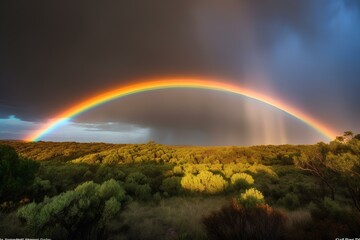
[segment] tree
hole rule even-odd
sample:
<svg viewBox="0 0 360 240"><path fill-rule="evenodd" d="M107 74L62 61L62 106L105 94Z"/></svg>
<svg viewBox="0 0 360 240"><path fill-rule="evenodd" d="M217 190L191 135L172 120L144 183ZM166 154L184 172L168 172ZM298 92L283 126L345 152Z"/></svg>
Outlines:
<svg viewBox="0 0 360 240"><path fill-rule="evenodd" d="M356 209L360 212L360 142L352 132L348 131L344 133L344 135L337 138L329 144L320 143L302 152L301 156L295 159L296 165L301 169L309 171L321 181L325 185L331 190L331 199L334 200L335 196L335 186L340 183L345 185ZM324 192L322 197L325 197Z"/></svg>
<svg viewBox="0 0 360 240"><path fill-rule="evenodd" d="M30 187L34 180L35 174L38 168L38 163L28 160L24 160L19 157L14 148L4 145L0 145L0 200L13 200L21 196Z"/></svg>
<svg viewBox="0 0 360 240"><path fill-rule="evenodd" d="M314 176L318 178L322 191L322 197L326 197L325 186L330 190L331 199L335 200L335 188L333 178L334 178L333 171L327 167L327 161L326 156L329 151L329 146L324 143L319 143L314 146L304 149L299 157L295 157L294 161L296 165L299 169L311 172Z"/></svg>
<svg viewBox="0 0 360 240"><path fill-rule="evenodd" d="M345 185L356 209L360 212L360 142L357 138L353 137L352 139L344 142L338 142L334 141L330 143L331 151L326 155L327 161L327 168L331 169L337 177L339 181Z"/></svg>

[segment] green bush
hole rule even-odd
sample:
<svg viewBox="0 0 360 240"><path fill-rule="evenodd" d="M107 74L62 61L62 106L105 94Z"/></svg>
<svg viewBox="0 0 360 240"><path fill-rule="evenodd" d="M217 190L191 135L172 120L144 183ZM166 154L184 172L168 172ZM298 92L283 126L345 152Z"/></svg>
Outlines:
<svg viewBox="0 0 360 240"><path fill-rule="evenodd" d="M182 188L181 187L181 177L180 177L175 176L171 177L164 179L160 188L161 190L165 192L169 195L172 196L177 195L180 193L181 193Z"/></svg>
<svg viewBox="0 0 360 240"><path fill-rule="evenodd" d="M75 188L75 190L65 192L52 198L48 198L40 203L31 203L19 209L17 213L18 216L26 225L27 230L31 236L43 236L59 238L59 233L63 238L80 239L90 239L103 238L105 235L105 227L107 222L111 219L119 212L121 205L125 198L125 192L122 188L114 179L105 182L101 185L91 182L86 182Z"/></svg>
<svg viewBox="0 0 360 240"><path fill-rule="evenodd" d="M359 236L360 232L360 214L355 211L350 211L348 208L340 206L339 203L326 197L323 201L315 203L311 202L308 207L310 211L313 221L311 225L305 228L306 239L334 239L340 236L348 236L354 237Z"/></svg>
<svg viewBox="0 0 360 240"><path fill-rule="evenodd" d="M278 204L283 206L290 210L293 210L299 207L300 206L300 202L298 196L293 193L287 193L284 197L278 200Z"/></svg>
<svg viewBox="0 0 360 240"><path fill-rule="evenodd" d="M128 194L140 200L147 200L151 198L151 194L152 190L148 182L148 179L143 173L139 172L133 172L127 176L126 180L124 184L124 187Z"/></svg>
<svg viewBox="0 0 360 240"><path fill-rule="evenodd" d="M55 188L51 183L49 180L44 180L38 177L36 177L33 184L31 188L32 190L33 197L35 201L42 201L45 195L46 196L53 196L57 193Z"/></svg>
<svg viewBox="0 0 360 240"><path fill-rule="evenodd" d="M94 179L97 183L101 183L110 179L114 179L119 181L123 181L125 178L125 173L118 168L117 166L104 164L98 168L94 177Z"/></svg>

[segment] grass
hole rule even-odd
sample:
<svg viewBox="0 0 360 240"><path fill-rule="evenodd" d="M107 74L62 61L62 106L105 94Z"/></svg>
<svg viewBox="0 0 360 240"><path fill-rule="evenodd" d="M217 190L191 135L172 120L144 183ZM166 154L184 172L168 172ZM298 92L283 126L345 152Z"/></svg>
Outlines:
<svg viewBox="0 0 360 240"><path fill-rule="evenodd" d="M109 239L164 239L168 240L179 239L206 239L206 235L205 230L201 222L201 217L210 213L210 212L219 210L224 205L229 203L229 199L221 196L214 196L210 197L174 197L166 199L162 199L159 204L138 202L131 202L121 214L119 218L115 219L110 225L110 235Z"/></svg>
<svg viewBox="0 0 360 240"><path fill-rule="evenodd" d="M0 238L8 237L11 238L20 237L24 237L24 229L16 215L15 211L8 213L0 213Z"/></svg>

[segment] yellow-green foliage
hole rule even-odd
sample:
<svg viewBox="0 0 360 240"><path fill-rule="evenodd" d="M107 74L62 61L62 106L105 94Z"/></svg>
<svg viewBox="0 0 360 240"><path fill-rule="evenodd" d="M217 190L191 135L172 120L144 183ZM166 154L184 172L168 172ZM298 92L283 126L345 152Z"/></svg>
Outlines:
<svg viewBox="0 0 360 240"><path fill-rule="evenodd" d="M181 185L184 189L195 192L203 192L205 191L205 187L202 183L198 177L190 173L191 174L187 173L181 180Z"/></svg>
<svg viewBox="0 0 360 240"><path fill-rule="evenodd" d="M101 152L84 156L76 159L71 162L76 163L101 164L99 163L108 164L134 163L140 163L148 161L165 162L169 162L170 160L175 161L173 157L175 150L169 147L151 142L145 144L131 144L123 146L119 148Z"/></svg>
<svg viewBox="0 0 360 240"><path fill-rule="evenodd" d="M201 172L201 171L205 171L209 170L209 165L205 164L185 164L183 165L182 165L184 173L188 173L197 174Z"/></svg>
<svg viewBox="0 0 360 240"><path fill-rule="evenodd" d="M234 186L237 182L242 181L246 182L249 186L250 185L254 183L254 180L252 176L248 174L244 173L237 173L231 176L231 182Z"/></svg>
<svg viewBox="0 0 360 240"><path fill-rule="evenodd" d="M20 156L36 160L59 160L66 161L75 160L76 163L83 162L92 164L101 163L111 164L116 163L140 163L146 161L166 162L178 164L211 164L211 171L226 171L226 177L228 178L232 175L230 169L223 169L223 165L231 163L262 163L271 164L278 163L293 164L293 156L297 156L305 146L292 146L288 145L278 146L229 147L174 147L162 145L151 142L144 144L129 144L125 145L115 144L93 143L85 143L67 142L63 143L45 142L28 143L12 141L0 141L3 144L9 145L14 147ZM243 171L238 171L234 168L232 173L241 172Z"/></svg>
<svg viewBox="0 0 360 240"><path fill-rule="evenodd" d="M177 175L181 175L183 172L183 170L181 166L174 166L173 171L174 174Z"/></svg>
<svg viewBox="0 0 360 240"><path fill-rule="evenodd" d="M222 173L227 179L233 179L232 182L234 182L236 178L244 178L245 184L252 184L254 180L251 175L242 172L248 171L254 173L263 172L272 176L277 176L276 174L270 167L258 164L251 165L247 163L243 163L215 164L206 163L208 164L195 164L187 163L183 164L174 166L173 170L174 174L179 175L185 174L186 175L192 174L194 175L198 174L203 171L209 171ZM243 173L240 175L238 174Z"/></svg>
<svg viewBox="0 0 360 240"><path fill-rule="evenodd" d="M272 168L261 164L254 163L256 164L251 165L247 170L253 173L257 173L262 172L266 173L272 176L277 176L277 174L271 169Z"/></svg>
<svg viewBox="0 0 360 240"><path fill-rule="evenodd" d="M216 193L218 193L224 191L228 184L226 180L224 180L222 176L211 173L213 172L205 171L201 171L198 175L194 175L189 173L184 176L181 181L181 185L184 189L195 192Z"/></svg>
<svg viewBox="0 0 360 240"><path fill-rule="evenodd" d="M210 170L213 171L219 171L219 172L223 170L223 164L217 163L219 164L211 164L210 166Z"/></svg>
<svg viewBox="0 0 360 240"><path fill-rule="evenodd" d="M45 198L44 202L38 203L33 202L18 209L17 213L18 217L24 221L30 233L36 236L43 234L53 236L57 234L58 227L60 226L66 230L64 238L78 239L82 236L92 233L94 228L104 230L106 223L110 221L119 211L122 203L125 199L125 192L117 181L112 179L100 185L92 182L86 182L76 187L75 190L68 191L51 198ZM87 224L85 227L84 222Z"/></svg>
<svg viewBox="0 0 360 240"><path fill-rule="evenodd" d="M247 170L251 165L248 163L237 163L232 165L233 171L234 173L243 172Z"/></svg>
<svg viewBox="0 0 360 240"><path fill-rule="evenodd" d="M45 160L59 160L66 161L74 159L85 155L99 152L120 147L124 145L118 144L92 143L61 142L32 142L10 141L0 141L0 144L4 144L9 145L15 148L18 154L22 157L34 160L42 161Z"/></svg>
<svg viewBox="0 0 360 240"><path fill-rule="evenodd" d="M234 173L234 168L235 164L233 163L229 164L224 164L223 168L223 172L225 176L225 177L229 179Z"/></svg>
<svg viewBox="0 0 360 240"><path fill-rule="evenodd" d="M253 207L259 204L261 204L265 202L263 194L258 190L255 188L250 188L245 191L245 193L241 193L239 200L240 203L247 207Z"/></svg>

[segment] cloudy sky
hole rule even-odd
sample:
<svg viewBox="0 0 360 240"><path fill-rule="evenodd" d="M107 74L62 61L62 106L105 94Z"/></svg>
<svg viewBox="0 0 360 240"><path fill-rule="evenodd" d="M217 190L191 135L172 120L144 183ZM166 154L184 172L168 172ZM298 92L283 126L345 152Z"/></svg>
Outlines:
<svg viewBox="0 0 360 240"><path fill-rule="evenodd" d="M360 131L360 2L356 0L279 0L275 1L245 0L185 0L81 1L5 1L0 2L0 139L22 139L58 114L82 100L122 85L130 84L136 79L144 79L168 76L196 76L202 78L217 78L234 85L243 86L283 101L317 120L340 134L345 130ZM168 89L136 94L107 103L92 109L72 119L62 126L43 136L41 140L62 141L98 141L122 143L145 142L151 140L167 144L234 145L295 143L313 143L327 140L321 134L299 120L268 105L237 95L207 90L183 89Z"/></svg>

